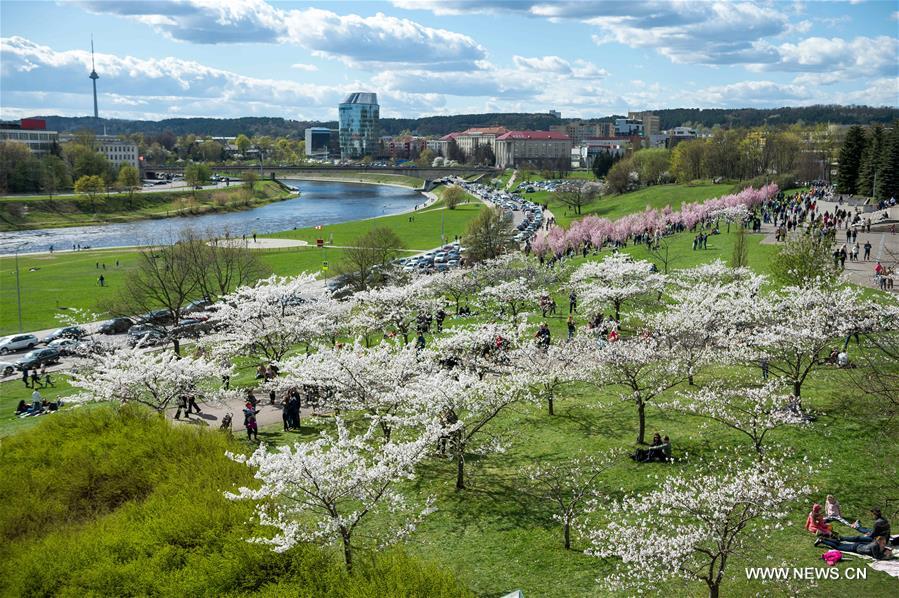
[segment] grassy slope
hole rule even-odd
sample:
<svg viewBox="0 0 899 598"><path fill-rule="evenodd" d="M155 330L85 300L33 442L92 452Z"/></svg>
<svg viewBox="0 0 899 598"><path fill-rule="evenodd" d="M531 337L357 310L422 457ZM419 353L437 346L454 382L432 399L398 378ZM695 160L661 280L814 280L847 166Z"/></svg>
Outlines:
<svg viewBox="0 0 899 598"><path fill-rule="evenodd" d="M658 209L669 205L676 211L682 203L703 201L724 195L730 192L733 184L710 184L682 185L663 185L649 187L625 194L606 196L582 209L582 215L578 216L572 213L569 207L553 200L552 193L542 192L524 195L532 201L548 204L559 224L567 227L570 222L580 217L591 214L606 218L615 219L631 213L643 211L647 206Z"/></svg>
<svg viewBox="0 0 899 598"><path fill-rule="evenodd" d="M432 248L440 243L441 225L446 239L452 240L456 235L462 235L465 231L469 221L481 210L482 204L474 202L463 204L452 210L446 210L440 202L425 209L410 213L349 222L325 226L321 231L310 228L300 229L273 234L268 236L279 238L301 239L313 243L319 238L329 241L333 237L333 245L349 245L356 239L375 227L387 226L396 232L407 248L424 250Z"/></svg>
<svg viewBox="0 0 899 598"><path fill-rule="evenodd" d="M255 184L255 198L245 201L239 183L227 189L190 191L148 193L136 193L130 203L126 194L99 195L93 204L85 196L65 197L50 199L45 197L23 198L12 197L0 198L0 231L77 226L175 216L181 213L196 214L214 211L224 211L244 209L292 197L291 193L273 181L260 181Z"/></svg>

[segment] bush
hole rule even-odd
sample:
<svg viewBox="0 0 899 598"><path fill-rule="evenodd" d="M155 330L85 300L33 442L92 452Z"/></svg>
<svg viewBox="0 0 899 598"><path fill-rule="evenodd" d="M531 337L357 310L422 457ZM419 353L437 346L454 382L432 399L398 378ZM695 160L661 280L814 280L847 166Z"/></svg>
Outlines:
<svg viewBox="0 0 899 598"><path fill-rule="evenodd" d="M733 192L737 193L748 187L760 188L767 184L776 183L781 191L799 186L795 174L791 173L786 174L763 176L758 176L748 180L737 183L733 188Z"/></svg>
<svg viewBox="0 0 899 598"><path fill-rule="evenodd" d="M255 526L251 503L227 501L222 492L253 483L248 469L227 459L224 452L246 450L245 443L230 440L216 430L171 425L168 421L138 406L112 407L102 406L59 413L41 422L36 428L4 440L0 453L4 465L0 478L0 493L5 499L0 519L0 595L159 595L376 596L455 596L468 594L452 577L431 564L419 562L397 550L361 556L352 575L346 573L335 551L304 544L281 555L246 539L267 533Z"/></svg>

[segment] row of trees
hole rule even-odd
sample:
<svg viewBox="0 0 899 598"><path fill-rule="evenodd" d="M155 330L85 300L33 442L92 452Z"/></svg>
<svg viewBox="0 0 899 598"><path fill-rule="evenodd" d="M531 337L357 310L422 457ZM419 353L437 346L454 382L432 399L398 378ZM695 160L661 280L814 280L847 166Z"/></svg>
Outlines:
<svg viewBox="0 0 899 598"><path fill-rule="evenodd" d="M853 126L848 131L839 153L839 168L836 183L838 193L868 196L878 200L899 196L899 120L888 129L879 124L867 129L860 126Z"/></svg>
<svg viewBox="0 0 899 598"><path fill-rule="evenodd" d="M791 409L790 389L796 398L806 377L822 367L821 352L849 333L896 334L899 311L864 300L859 291L822 286L763 291L764 278L716 263L660 275L647 263L616 254L571 272L541 268L536 262L514 254L464 270L366 291L340 302L311 276L271 278L226 297L213 320L222 330L202 343L205 351L178 361L159 353L121 351L76 374L72 384L83 391L76 399L144 402L161 410L184 393L211 400L233 396L219 384L235 358L276 360L282 371L263 390L315 389L321 408L338 413L334 427L313 440L272 451L262 446L250 456L233 457L255 469L257 484L228 494L231 499L257 502L261 522L276 531L262 540L282 552L303 541L340 545L348 569L359 546L383 545L405 537L434 507L427 496L412 500L402 483L417 479L421 463L443 456L451 460L457 491L467 489L466 462L472 455L494 453L506 443L495 421L510 410L560 400L565 386L590 384L633 406L639 443L652 405L699 417L744 434L748 450L726 451L722 458L688 463L689 472L676 472L647 493L631 493L611 502L599 492L619 488L607 472L621 458L618 450L591 458L576 456L551 467L536 467L522 473L534 482L531 490L550 502L567 546L573 531L587 542L594 557L616 559L620 570L603 582L613 589L645 589L673 577L705 583L714 598L727 580L729 559L750 542L763 541L799 498L807 495L813 469L773 443L778 428L809 425ZM617 308L623 330L652 330L600 345L589 337L547 347L534 343L522 314L535 311L540 294L560 288L576 287L585 312L591 315ZM505 312L507 324L478 322L452 326L426 349L404 342L418 318L448 304L449 299L472 304L485 313ZM766 358L775 380L760 386L740 380L677 391L695 369L751 366ZM357 339L352 347L342 347L336 340ZM369 347L371 337L386 340Z"/></svg>

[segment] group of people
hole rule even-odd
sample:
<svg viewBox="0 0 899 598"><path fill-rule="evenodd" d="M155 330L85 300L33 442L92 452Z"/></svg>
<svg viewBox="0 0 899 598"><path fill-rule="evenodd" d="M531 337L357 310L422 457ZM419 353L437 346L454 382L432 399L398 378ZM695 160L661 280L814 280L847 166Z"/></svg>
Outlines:
<svg viewBox="0 0 899 598"><path fill-rule="evenodd" d="M29 370L27 367L22 369L22 380L26 388L30 388L37 389L39 384L41 388L52 387L56 387L52 380L51 374L46 371L46 364L42 364L40 370L34 369Z"/></svg>
<svg viewBox="0 0 899 598"><path fill-rule="evenodd" d="M35 388L32 394L30 405L24 400L20 400L15 411L15 415L19 417L27 417L40 415L57 411L62 405L61 398L54 402L45 400L37 389Z"/></svg>
<svg viewBox="0 0 899 598"><path fill-rule="evenodd" d="M880 508L874 507L870 509L873 519L872 528L863 527L858 520L851 523L843 516L838 500L832 495L828 495L824 506L814 503L805 523L806 530L816 535L815 546L826 546L835 550L854 553L870 557L876 560L890 559L894 550L888 547L899 543L899 537L893 538L889 521L884 517ZM833 529L832 522L838 522L854 530L857 534L850 536L842 536Z"/></svg>
<svg viewBox="0 0 899 598"><path fill-rule="evenodd" d="M655 432L649 448L647 449L637 448L631 458L638 462L670 462L672 458L671 442L669 436L662 437L659 432Z"/></svg>

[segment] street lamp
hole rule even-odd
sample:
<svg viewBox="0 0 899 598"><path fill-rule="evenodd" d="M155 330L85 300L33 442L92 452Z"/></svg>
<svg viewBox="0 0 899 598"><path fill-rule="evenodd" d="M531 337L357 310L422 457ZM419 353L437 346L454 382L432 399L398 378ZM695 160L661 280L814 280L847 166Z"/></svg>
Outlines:
<svg viewBox="0 0 899 598"><path fill-rule="evenodd" d="M23 333L21 300L20 285L19 272L18 257L18 253L21 248L29 244L28 242L24 242L15 246L15 264L16 284L17 302L18 316L19 334Z"/></svg>

